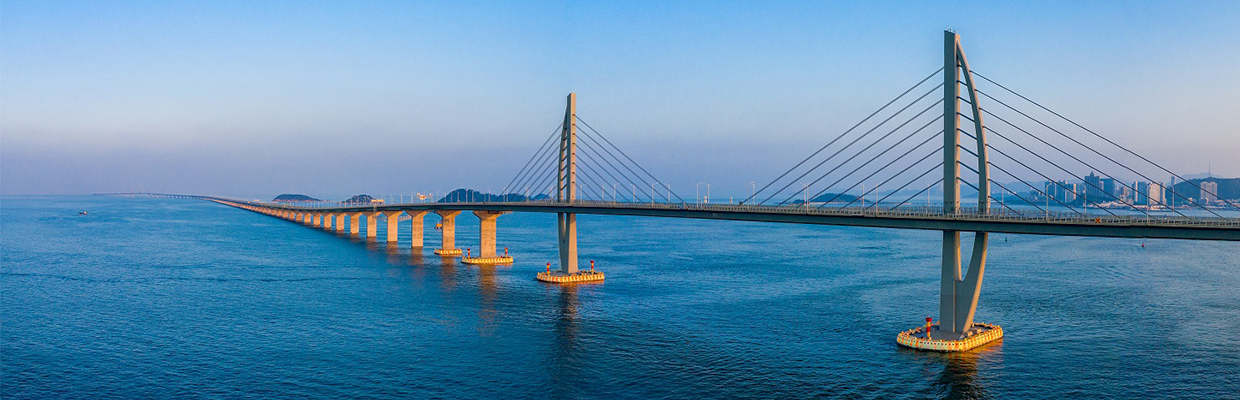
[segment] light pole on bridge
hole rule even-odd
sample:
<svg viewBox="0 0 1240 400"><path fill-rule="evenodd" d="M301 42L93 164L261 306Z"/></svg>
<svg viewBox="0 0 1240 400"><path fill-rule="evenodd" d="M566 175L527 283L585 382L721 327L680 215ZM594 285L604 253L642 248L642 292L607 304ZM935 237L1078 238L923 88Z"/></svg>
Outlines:
<svg viewBox="0 0 1240 400"><path fill-rule="evenodd" d="M705 182L698 182L695 186L695 196L697 201L699 205L702 204L708 204L710 195L710 184ZM705 198L701 198L699 189L701 185L707 185L707 194Z"/></svg>

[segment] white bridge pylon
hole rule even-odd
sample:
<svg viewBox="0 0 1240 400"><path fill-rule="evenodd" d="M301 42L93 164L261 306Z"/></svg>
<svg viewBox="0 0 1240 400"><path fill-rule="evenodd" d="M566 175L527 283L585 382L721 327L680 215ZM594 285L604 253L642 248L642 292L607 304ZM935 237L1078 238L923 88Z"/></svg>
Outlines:
<svg viewBox="0 0 1240 400"><path fill-rule="evenodd" d="M945 30L943 119L944 123L943 167L944 213L953 214L960 210L960 134L962 130L960 123L961 81L968 96L969 110L973 116L971 129L976 140L978 183L978 212L988 213L990 199L989 168L982 113L980 108L972 74L970 70L957 33ZM972 328L985 268L988 234L984 232L974 232L973 249L967 273L962 275L960 230L944 230L939 321L939 335L946 339L959 338Z"/></svg>

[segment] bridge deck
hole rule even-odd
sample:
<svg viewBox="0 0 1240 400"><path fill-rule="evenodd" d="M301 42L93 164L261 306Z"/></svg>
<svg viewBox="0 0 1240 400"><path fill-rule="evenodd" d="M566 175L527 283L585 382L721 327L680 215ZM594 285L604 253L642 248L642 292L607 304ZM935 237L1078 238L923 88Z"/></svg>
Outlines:
<svg viewBox="0 0 1240 400"><path fill-rule="evenodd" d="M974 209L963 209L951 215L929 207L885 209L869 207L833 208L829 207L685 204L576 201L571 203L548 201L500 202L421 203L317 207L306 207L212 197L201 197L206 199L305 212L351 212L445 210L471 210L639 216L810 224L907 229L975 231L1001 233L1076 236L1240 241L1240 218L1127 215L1084 215L1072 213L1049 213L1039 216L1002 210L981 213Z"/></svg>

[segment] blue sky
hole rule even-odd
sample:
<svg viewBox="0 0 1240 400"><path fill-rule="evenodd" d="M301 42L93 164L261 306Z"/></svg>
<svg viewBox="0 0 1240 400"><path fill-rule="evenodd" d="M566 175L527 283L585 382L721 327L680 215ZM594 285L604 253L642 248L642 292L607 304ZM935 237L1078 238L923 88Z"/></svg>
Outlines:
<svg viewBox="0 0 1240 400"><path fill-rule="evenodd" d="M1209 165L1217 175L1240 175L1240 2L498 2L181 2L96 2L6 1L0 4L0 194L55 194L143 190L257 196L296 191L320 196L502 187L561 119L565 93L578 92L580 115L676 188L706 180L722 193L745 193L749 181L765 182L942 64L942 29L959 30L972 66L1183 174L1202 172Z"/></svg>

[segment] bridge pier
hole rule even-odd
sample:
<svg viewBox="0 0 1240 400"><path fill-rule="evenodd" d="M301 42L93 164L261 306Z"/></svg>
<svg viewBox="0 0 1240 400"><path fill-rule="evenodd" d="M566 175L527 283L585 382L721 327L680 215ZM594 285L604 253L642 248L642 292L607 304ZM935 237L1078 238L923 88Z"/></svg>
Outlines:
<svg viewBox="0 0 1240 400"><path fill-rule="evenodd" d="M385 217L386 235L386 242L393 243L398 242L398 224L399 218L403 211L396 211L394 212L387 212L383 213Z"/></svg>
<svg viewBox="0 0 1240 400"><path fill-rule="evenodd" d="M346 214L342 213L340 214L336 214L335 219L335 230L339 233L343 233L345 224Z"/></svg>
<svg viewBox="0 0 1240 400"><path fill-rule="evenodd" d="M349 213L349 233L353 236L357 236L360 231L360 223L361 217L364 213Z"/></svg>
<svg viewBox="0 0 1240 400"><path fill-rule="evenodd" d="M497 220L499 216L508 213L507 211L472 211L480 219L480 238L479 253L477 257L463 257L462 262L467 264L484 265L510 264L513 262L513 258L507 255L506 250L504 255L498 255L496 251Z"/></svg>
<svg viewBox="0 0 1240 400"><path fill-rule="evenodd" d="M378 218L381 213L377 212L366 213L367 235L367 239L373 241L377 240L377 236Z"/></svg>
<svg viewBox="0 0 1240 400"><path fill-rule="evenodd" d="M426 211L415 211L411 210L405 212L411 216L411 248L420 249L424 246L424 217L430 212Z"/></svg>
<svg viewBox="0 0 1240 400"><path fill-rule="evenodd" d="M434 250L434 254L446 257L454 257L459 256L463 253L461 249L455 248L455 218L462 212L458 210L439 210L435 212L441 217L440 227L442 240L440 248Z"/></svg>

